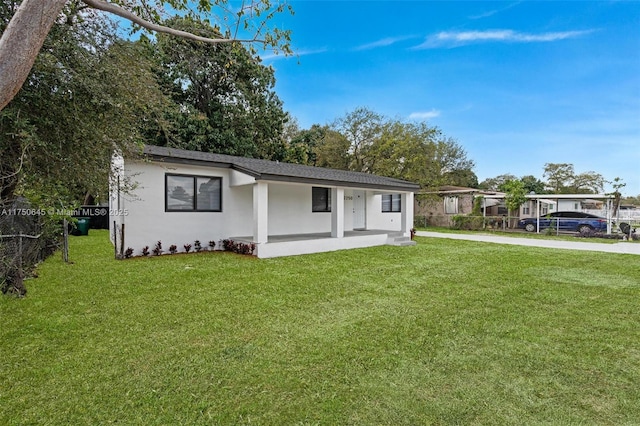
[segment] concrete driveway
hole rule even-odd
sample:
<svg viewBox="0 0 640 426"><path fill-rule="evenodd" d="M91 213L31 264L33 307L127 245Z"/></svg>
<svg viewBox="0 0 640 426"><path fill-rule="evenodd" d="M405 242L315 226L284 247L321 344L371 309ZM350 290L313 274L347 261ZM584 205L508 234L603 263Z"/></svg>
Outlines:
<svg viewBox="0 0 640 426"><path fill-rule="evenodd" d="M416 236L435 238L444 238L484 242L491 243L517 245L548 248L590 251L604 252L622 254L631 254L640 255L640 243L620 242L612 244L577 241L569 241L538 239L511 237L498 236L483 234L464 234L442 233L426 231L417 231Z"/></svg>

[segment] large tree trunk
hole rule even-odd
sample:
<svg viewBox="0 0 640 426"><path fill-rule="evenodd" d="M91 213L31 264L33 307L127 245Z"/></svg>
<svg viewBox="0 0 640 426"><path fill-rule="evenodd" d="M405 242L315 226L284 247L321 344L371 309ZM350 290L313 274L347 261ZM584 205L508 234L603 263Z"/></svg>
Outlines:
<svg viewBox="0 0 640 426"><path fill-rule="evenodd" d="M0 111L4 108L15 96L26 80L38 54L49 32L62 10L67 0L23 0L0 39Z"/></svg>

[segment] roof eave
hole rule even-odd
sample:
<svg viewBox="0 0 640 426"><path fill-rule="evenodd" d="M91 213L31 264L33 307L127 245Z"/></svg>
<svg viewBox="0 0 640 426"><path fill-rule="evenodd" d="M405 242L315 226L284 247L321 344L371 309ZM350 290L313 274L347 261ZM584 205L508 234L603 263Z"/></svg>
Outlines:
<svg viewBox="0 0 640 426"><path fill-rule="evenodd" d="M368 183L362 183L350 181L311 178L266 174L262 174L258 179L268 181L295 183L307 184L312 185L334 187L344 187L382 190L389 191L414 192L420 187L417 185L391 185Z"/></svg>
<svg viewBox="0 0 640 426"><path fill-rule="evenodd" d="M176 155L180 150L169 152L168 155L150 152L150 149L145 149L144 157L152 161L176 164L193 165L207 167L229 168L248 175L258 180L295 183L323 186L333 186L355 188L372 189L384 191L414 192L420 189L419 185L408 182L406 184L400 181L387 184L383 183L370 183L336 179L329 179L313 178L297 176L262 173L248 167L232 162L218 161L207 159L188 158L183 156Z"/></svg>

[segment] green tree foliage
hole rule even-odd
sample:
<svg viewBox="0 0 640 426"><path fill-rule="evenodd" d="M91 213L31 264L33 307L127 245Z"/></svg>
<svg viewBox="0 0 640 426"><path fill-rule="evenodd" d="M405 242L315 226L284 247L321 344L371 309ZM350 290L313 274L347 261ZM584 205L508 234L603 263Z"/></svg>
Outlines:
<svg viewBox="0 0 640 426"><path fill-rule="evenodd" d="M287 161L314 166L346 170L349 170L350 158L348 154L350 143L343 135L327 126L322 126L315 124L310 129L304 130L298 130L296 134L291 137L287 144Z"/></svg>
<svg viewBox="0 0 640 426"><path fill-rule="evenodd" d="M570 190L574 193L603 193L605 180L602 175L592 171L576 174L572 180Z"/></svg>
<svg viewBox="0 0 640 426"><path fill-rule="evenodd" d="M503 187L505 183L516 179L518 178L514 175L507 173L508 174L503 174L493 178L489 178L484 180L479 184L479 188L482 189L492 191L498 191L503 192Z"/></svg>
<svg viewBox="0 0 640 426"><path fill-rule="evenodd" d="M301 130L290 144L291 158L306 159L306 164L371 173L407 180L418 183L425 188L437 188L442 185L477 186L477 177L473 172L474 162L470 160L461 145L451 138L446 137L441 130L422 122L407 122L389 119L366 108L360 107L335 120L331 126L314 125L309 130Z"/></svg>
<svg viewBox="0 0 640 426"><path fill-rule="evenodd" d="M324 135L318 142L313 150L315 158L314 166L346 170L350 170L351 158L349 152L350 142L345 136L329 127L324 126L322 134Z"/></svg>
<svg viewBox="0 0 640 426"><path fill-rule="evenodd" d="M48 34L56 23L60 23L60 15L65 9L76 11L89 8L91 16L104 20L105 15L94 12L97 10L105 12L108 20L111 15L132 22L134 30L142 29L154 33L165 34L210 44L221 44L237 42L247 43L254 49L254 44L259 44L263 47L290 54L290 31L270 27L269 22L277 14L287 11L293 15L293 9L284 2L268 0L248 0L238 4L229 0L201 0L197 1L183 0L116 0L112 1L96 0L24 0L20 2L13 0L2 1L2 8L10 10L0 38L0 75L7 78L0 79L0 111L10 102L24 83ZM212 37L203 36L164 25L163 20L167 17L176 15L192 19L212 18L216 35Z"/></svg>
<svg viewBox="0 0 640 426"><path fill-rule="evenodd" d="M505 203L507 207L510 212L516 212L520 207L526 200L526 196L527 192L524 183L520 180L517 179L508 181L503 184L503 189L506 194L505 197Z"/></svg>
<svg viewBox="0 0 640 426"><path fill-rule="evenodd" d="M369 162L372 166L372 172L381 175L413 181L425 185L435 179L437 167L432 167L436 154L436 146L434 142L434 137L437 129L431 128L424 123L416 124L390 120L384 124L380 136L371 147L370 154L371 158Z"/></svg>
<svg viewBox="0 0 640 426"><path fill-rule="evenodd" d="M474 161L468 158L465 150L457 141L449 137L445 137L438 129L438 138L436 142L436 165L439 167L440 173L439 177L442 183L439 185L451 185L477 187L477 176L472 171L475 166Z"/></svg>
<svg viewBox="0 0 640 426"><path fill-rule="evenodd" d="M524 186L526 193L545 194L545 184L539 179L532 175L527 175L520 178L520 179Z"/></svg>
<svg viewBox="0 0 640 426"><path fill-rule="evenodd" d="M118 42L114 28L88 16L82 18L69 9L67 18L54 25L23 89L7 108L0 112L0 146L2 153L0 168L3 198L12 198L16 190L29 195L44 205L58 207L72 205L86 190L96 194L105 194L110 170L109 164L114 150L125 152L134 151L140 141L139 122L154 120L168 100L159 89L149 68L146 56L130 43Z"/></svg>
<svg viewBox="0 0 640 426"><path fill-rule="evenodd" d="M544 172L543 176L547 179L546 183L549 190L553 193L569 193L568 188L572 179L575 174L573 164L561 163L546 163L544 167Z"/></svg>
<svg viewBox="0 0 640 426"><path fill-rule="evenodd" d="M449 185L471 188L478 188L479 186L477 175L470 169L458 169L460 170L455 170L446 174L446 180Z"/></svg>
<svg viewBox="0 0 640 426"><path fill-rule="evenodd" d="M537 194L553 193L564 194L580 194L599 193L603 191L604 183L604 178L600 174L593 172L588 172L579 174L575 174L573 165L564 163L560 164L552 163L545 164L544 176L547 178L546 183L532 175L523 176L519 180L523 183L527 193L533 192ZM480 183L479 187L482 189L506 192L505 185L508 182L519 178L511 174L504 174L493 178L486 179Z"/></svg>
<svg viewBox="0 0 640 426"><path fill-rule="evenodd" d="M633 205L637 207L640 207L640 194L636 195L638 196L631 196L623 197L621 198L621 202L622 204L626 204Z"/></svg>
<svg viewBox="0 0 640 426"><path fill-rule="evenodd" d="M625 187L626 183L623 182L621 178L617 177L611 182L613 189L612 195L614 196L614 202L612 216L615 216L619 209L622 202L622 198L621 189Z"/></svg>
<svg viewBox="0 0 640 426"><path fill-rule="evenodd" d="M168 127L159 127L153 130L154 144L171 146L201 151L280 160L285 158L286 152L282 137L283 127L289 117L282 109L282 103L274 91L275 79L273 69L265 66L240 43L207 44L160 34L156 44L159 64L157 71L166 88L170 91L177 106L167 112ZM165 25L211 38L221 36L209 24L185 18L172 18Z"/></svg>
<svg viewBox="0 0 640 426"><path fill-rule="evenodd" d="M582 194L599 193L603 191L605 181L603 176L593 171L577 174L575 172L573 164L563 163L546 163L544 169L544 175L547 179L547 187L552 193L565 194L575 193Z"/></svg>
<svg viewBox="0 0 640 426"><path fill-rule="evenodd" d="M370 153L371 148L380 138L383 126L383 116L364 107L360 107L335 120L331 127L345 137L349 144L348 153L350 160L349 169L354 171L367 172L372 172L372 157Z"/></svg>

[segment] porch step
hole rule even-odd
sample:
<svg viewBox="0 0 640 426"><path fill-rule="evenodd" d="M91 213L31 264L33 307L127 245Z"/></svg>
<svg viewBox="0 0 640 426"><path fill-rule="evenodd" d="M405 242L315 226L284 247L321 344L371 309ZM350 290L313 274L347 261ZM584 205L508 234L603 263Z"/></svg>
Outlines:
<svg viewBox="0 0 640 426"><path fill-rule="evenodd" d="M401 234L389 234L387 241L388 246L389 245L398 246L409 246L416 245L416 242L412 240L408 237L404 236L400 233Z"/></svg>

